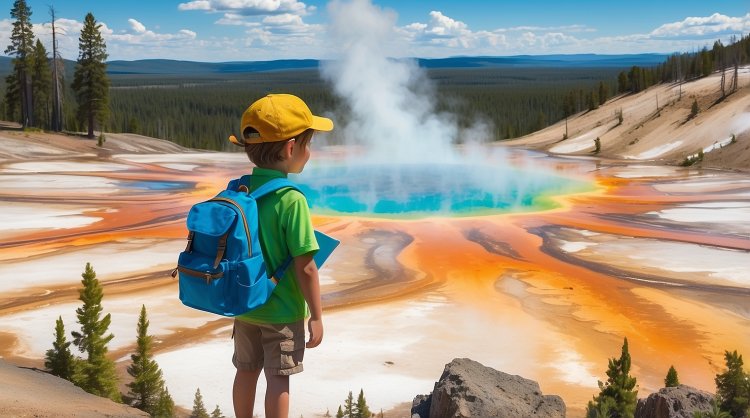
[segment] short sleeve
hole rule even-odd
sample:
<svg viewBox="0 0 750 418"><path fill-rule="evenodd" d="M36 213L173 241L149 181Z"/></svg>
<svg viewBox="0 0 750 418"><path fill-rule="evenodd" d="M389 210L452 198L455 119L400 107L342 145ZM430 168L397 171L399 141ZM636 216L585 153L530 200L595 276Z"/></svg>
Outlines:
<svg viewBox="0 0 750 418"><path fill-rule="evenodd" d="M314 234L314 230L308 205L304 195L294 190L285 193L282 217L282 223L288 249L292 257L295 257L317 251L319 247Z"/></svg>

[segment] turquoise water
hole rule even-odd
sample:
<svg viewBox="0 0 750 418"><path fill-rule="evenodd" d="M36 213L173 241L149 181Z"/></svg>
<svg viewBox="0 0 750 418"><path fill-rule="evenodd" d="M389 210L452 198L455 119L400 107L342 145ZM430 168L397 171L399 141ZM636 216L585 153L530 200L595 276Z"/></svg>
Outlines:
<svg viewBox="0 0 750 418"><path fill-rule="evenodd" d="M121 186L129 188L150 190L157 191L165 191L183 189L188 188L194 184L190 182L170 181L120 181Z"/></svg>
<svg viewBox="0 0 750 418"><path fill-rule="evenodd" d="M304 192L314 213L323 214L377 216L381 217L414 218L434 216L470 216L549 209L557 206L550 197L556 195L590 190L594 187L589 183L559 176L543 170L524 170L484 165L455 164L437 165L420 164L416 165L373 165L306 168L303 174L292 178Z"/></svg>

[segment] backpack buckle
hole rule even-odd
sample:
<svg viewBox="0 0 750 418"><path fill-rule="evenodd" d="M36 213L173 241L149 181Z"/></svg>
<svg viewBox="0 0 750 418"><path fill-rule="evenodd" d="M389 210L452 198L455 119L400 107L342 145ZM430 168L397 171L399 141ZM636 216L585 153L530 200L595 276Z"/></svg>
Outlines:
<svg viewBox="0 0 750 418"><path fill-rule="evenodd" d="M212 278L211 274L207 272L204 276L207 285L210 285L210 282Z"/></svg>

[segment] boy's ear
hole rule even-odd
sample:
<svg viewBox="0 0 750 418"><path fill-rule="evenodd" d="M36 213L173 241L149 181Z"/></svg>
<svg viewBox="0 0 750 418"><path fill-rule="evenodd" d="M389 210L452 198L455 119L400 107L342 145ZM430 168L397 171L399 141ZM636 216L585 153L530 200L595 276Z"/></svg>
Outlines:
<svg viewBox="0 0 750 418"><path fill-rule="evenodd" d="M288 159L291 158L293 152L293 148L296 141L287 141L284 146L282 151L283 153L284 159Z"/></svg>

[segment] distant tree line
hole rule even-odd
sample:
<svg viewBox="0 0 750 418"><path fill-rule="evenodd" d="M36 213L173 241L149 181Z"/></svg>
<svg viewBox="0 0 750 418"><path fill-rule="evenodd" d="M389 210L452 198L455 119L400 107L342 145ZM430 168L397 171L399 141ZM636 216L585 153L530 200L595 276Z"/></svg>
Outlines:
<svg viewBox="0 0 750 418"><path fill-rule="evenodd" d="M189 147L217 150L230 149L226 137L239 129L239 116L254 99L273 92L287 92L300 96L317 112L324 113L335 110L338 117L346 119L346 106L320 77L316 70L293 70L274 72L222 75L190 78L167 76L112 75L109 130L116 132L127 132L167 139ZM524 69L511 68L507 69L451 69L429 70L428 74L435 84L434 107L437 112L447 112L456 118L460 128L466 128L478 122L484 122L493 129L491 139L514 138L543 128L565 116L562 109L567 92L572 89L581 94L602 84L608 92L615 89L614 80L618 69L595 68L579 69Z"/></svg>
<svg viewBox="0 0 750 418"><path fill-rule="evenodd" d="M628 71L623 71L618 74L617 83L617 93L636 93L656 84L670 82L681 82L707 76L716 71L721 72L721 83L720 87L723 98L728 92L737 90L738 71L740 66L747 64L750 56L750 35L739 37L731 36L730 44L725 46L720 40L714 42L712 49L705 47L698 52L673 54L663 63L653 67L644 67L634 66ZM726 72L730 73L731 79L727 81Z"/></svg>

